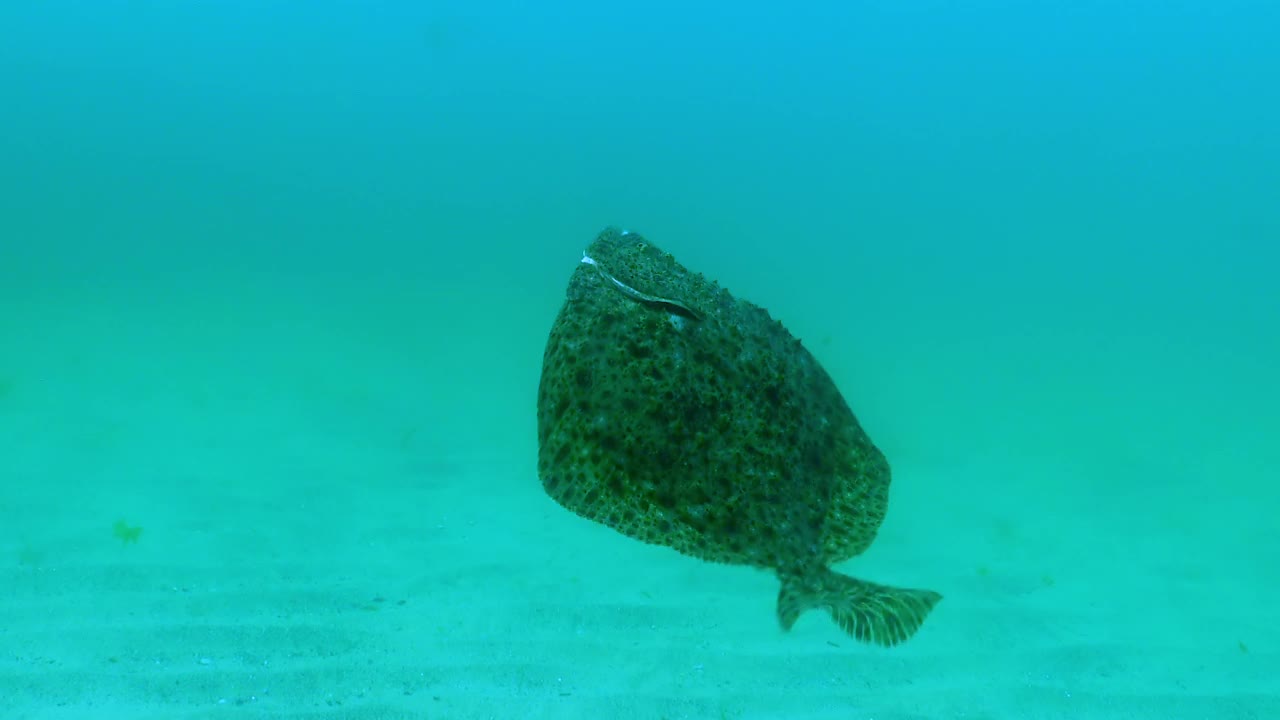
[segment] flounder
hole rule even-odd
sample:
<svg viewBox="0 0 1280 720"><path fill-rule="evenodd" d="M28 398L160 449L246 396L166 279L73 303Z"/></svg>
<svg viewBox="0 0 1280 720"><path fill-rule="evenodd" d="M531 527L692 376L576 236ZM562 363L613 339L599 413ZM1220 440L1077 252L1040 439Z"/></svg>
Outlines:
<svg viewBox="0 0 1280 720"><path fill-rule="evenodd" d="M545 351L538 397L539 476L546 492L563 507L639 540L668 547L706 561L747 565L774 570L782 583L777 602L777 618L785 631L808 609L824 607L843 630L860 641L892 646L910 638L942 596L929 590L888 587L836 573L829 566L862 553L871 544L886 512L891 471L883 454L872 444L827 373L802 344L764 310L686 268L640 235L610 228L601 233L587 249L568 286L566 301L551 329Z"/></svg>

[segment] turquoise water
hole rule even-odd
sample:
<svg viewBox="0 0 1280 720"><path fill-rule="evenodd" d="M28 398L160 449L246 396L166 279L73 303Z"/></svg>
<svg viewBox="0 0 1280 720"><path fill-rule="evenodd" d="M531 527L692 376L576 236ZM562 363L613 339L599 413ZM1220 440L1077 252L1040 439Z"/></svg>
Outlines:
<svg viewBox="0 0 1280 720"><path fill-rule="evenodd" d="M1280 557L1275 521L1280 349L1280 6L1268 2L675 4L100 2L11 2L0 5L0 588L0 717L148 717L1091 718L1280 716L1280 640L1273 609ZM847 569L885 582L934 588L946 597L914 640L888 652L855 644L816 612L783 635L773 619L776 579L745 568L712 566L627 539L563 511L540 491L534 408L544 341L583 250L606 225L630 228L774 315L814 350L895 470L892 506L877 544Z"/></svg>

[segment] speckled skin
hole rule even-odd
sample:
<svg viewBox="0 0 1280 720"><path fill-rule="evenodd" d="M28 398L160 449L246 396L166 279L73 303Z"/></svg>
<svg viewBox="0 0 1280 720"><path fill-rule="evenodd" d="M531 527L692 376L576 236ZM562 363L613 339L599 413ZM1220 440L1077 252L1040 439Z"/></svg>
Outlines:
<svg viewBox="0 0 1280 720"><path fill-rule="evenodd" d="M827 373L810 353L767 312L679 265L675 259L638 235L607 228L585 251L595 264L580 264L570 280L566 302L549 334L538 398L539 473L547 493L564 507L639 540L664 545L705 560L775 569L784 583L778 613L785 628L807 607L839 605L850 580L874 607L849 610L870 614L836 621L860 639L890 645L909 637L939 597L928 591L899 591L831 573L826 566L858 555L870 545L886 511L890 471L884 456L870 441ZM617 287L608 276L646 296L672 302L643 301Z"/></svg>

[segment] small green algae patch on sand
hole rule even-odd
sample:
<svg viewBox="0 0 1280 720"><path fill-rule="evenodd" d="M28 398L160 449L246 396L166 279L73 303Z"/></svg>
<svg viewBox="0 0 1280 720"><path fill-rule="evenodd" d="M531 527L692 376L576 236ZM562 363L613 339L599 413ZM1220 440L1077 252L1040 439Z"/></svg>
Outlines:
<svg viewBox="0 0 1280 720"><path fill-rule="evenodd" d="M139 526L131 526L123 520L117 520L114 524L112 530L114 536L124 544L132 544L137 543L144 529Z"/></svg>
<svg viewBox="0 0 1280 720"><path fill-rule="evenodd" d="M29 543L25 542L20 546L17 556L19 566L35 568L41 566L44 560L44 553Z"/></svg>

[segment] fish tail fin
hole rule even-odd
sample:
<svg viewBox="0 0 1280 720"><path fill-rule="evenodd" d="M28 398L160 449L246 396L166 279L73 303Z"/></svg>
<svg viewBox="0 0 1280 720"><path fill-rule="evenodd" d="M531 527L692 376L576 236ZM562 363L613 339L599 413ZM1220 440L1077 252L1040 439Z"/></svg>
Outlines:
<svg viewBox="0 0 1280 720"><path fill-rule="evenodd" d="M940 594L929 590L897 588L873 583L837 573L825 567L818 567L801 573L784 572L779 574L781 583L777 607L778 619L783 630L789 630L801 614L809 609L825 608L844 631L859 641L886 646L896 645L907 640L918 630L929 613L941 598Z"/></svg>

